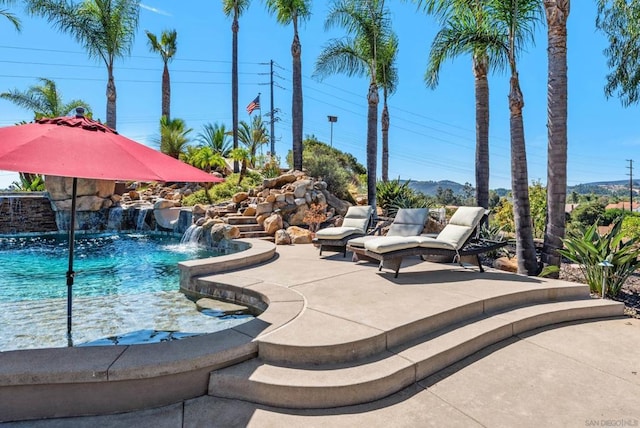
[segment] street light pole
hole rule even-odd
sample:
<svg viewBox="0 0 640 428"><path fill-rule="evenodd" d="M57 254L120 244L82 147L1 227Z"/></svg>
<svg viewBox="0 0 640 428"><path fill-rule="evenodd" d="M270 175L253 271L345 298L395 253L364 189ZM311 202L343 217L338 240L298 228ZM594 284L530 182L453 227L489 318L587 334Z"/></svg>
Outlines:
<svg viewBox="0 0 640 428"><path fill-rule="evenodd" d="M328 115L328 121L329 121L331 125L330 144L331 148L333 145L332 146L333 135L333 123L337 122L338 117L336 116Z"/></svg>

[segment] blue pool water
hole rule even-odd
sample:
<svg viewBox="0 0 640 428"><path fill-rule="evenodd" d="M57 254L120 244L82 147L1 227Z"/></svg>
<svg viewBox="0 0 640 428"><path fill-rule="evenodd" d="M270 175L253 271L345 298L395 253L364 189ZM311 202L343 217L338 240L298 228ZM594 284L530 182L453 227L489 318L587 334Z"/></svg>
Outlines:
<svg viewBox="0 0 640 428"><path fill-rule="evenodd" d="M163 235L121 234L76 235L74 269L76 273L73 289L74 303L73 337L76 344L91 342L99 344L102 338L131 334L141 342L153 340L141 336L139 332L149 330L151 337L161 338L167 335L153 333L159 331L182 332L173 336L181 337L185 334L202 333L220 330L246 321L251 318L247 316L218 318L207 316L197 311L195 304L179 292L179 273L177 262L215 256L214 252L198 246L180 244L179 238ZM0 237L0 350L33 348L66 345L66 273L68 266L68 243L66 235L45 235L29 237Z"/></svg>

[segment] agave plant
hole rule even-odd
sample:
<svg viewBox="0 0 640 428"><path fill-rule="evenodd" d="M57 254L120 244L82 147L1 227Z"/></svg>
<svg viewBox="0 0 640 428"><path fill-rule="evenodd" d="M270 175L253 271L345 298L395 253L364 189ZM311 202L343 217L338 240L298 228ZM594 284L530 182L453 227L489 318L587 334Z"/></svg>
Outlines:
<svg viewBox="0 0 640 428"><path fill-rule="evenodd" d="M564 248L558 251L561 255L578 264L592 292L602 294L603 280L606 284L606 295L612 297L617 296L626 280L640 265L640 249L637 245L638 236L627 239L621 230L622 220L617 220L610 231L602 235L598 234L597 223L585 229L581 228L563 240ZM611 266L605 267L603 262L608 262Z"/></svg>

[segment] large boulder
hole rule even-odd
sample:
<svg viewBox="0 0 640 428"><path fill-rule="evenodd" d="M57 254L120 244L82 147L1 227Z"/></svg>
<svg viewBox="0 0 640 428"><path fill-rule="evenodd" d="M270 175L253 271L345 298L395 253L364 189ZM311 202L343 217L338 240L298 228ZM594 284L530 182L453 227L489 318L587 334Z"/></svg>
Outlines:
<svg viewBox="0 0 640 428"><path fill-rule="evenodd" d="M265 219L263 225L265 231L268 235L272 236L279 230L283 228L283 220L281 216L277 214L273 214Z"/></svg>
<svg viewBox="0 0 640 428"><path fill-rule="evenodd" d="M295 182L297 178L295 174L291 173L287 173L274 178L268 179L263 180L263 185L262 183L263 188L278 188L283 186L289 183Z"/></svg>
<svg viewBox="0 0 640 428"><path fill-rule="evenodd" d="M102 198L108 198L115 193L115 181L109 180L85 179L77 179L77 196L96 196ZM57 201L60 200L71 199L72 195L72 187L73 179L68 177L50 176L45 176L45 187L49 195L51 200Z"/></svg>
<svg viewBox="0 0 640 428"><path fill-rule="evenodd" d="M247 192L240 192L233 195L232 199L234 203L239 203L247 199L248 199L249 196Z"/></svg>
<svg viewBox="0 0 640 428"><path fill-rule="evenodd" d="M290 236L285 229L281 229L277 231L276 232L274 236L276 245L290 245L291 243L291 238Z"/></svg>
<svg viewBox="0 0 640 428"><path fill-rule="evenodd" d="M313 238L313 234L309 230L296 226L291 226L286 229L287 234L291 237L291 244L307 244L311 243Z"/></svg>
<svg viewBox="0 0 640 428"><path fill-rule="evenodd" d="M345 215L348 209L351 205L350 203L342 200L337 197L326 190L321 190L326 200L327 205L331 207L335 208L336 213L340 215Z"/></svg>

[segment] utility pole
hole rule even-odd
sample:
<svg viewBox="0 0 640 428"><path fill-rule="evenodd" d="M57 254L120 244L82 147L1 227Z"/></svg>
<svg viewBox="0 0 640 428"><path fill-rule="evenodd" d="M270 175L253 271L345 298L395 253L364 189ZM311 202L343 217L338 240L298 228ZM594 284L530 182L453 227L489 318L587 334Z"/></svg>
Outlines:
<svg viewBox="0 0 640 428"><path fill-rule="evenodd" d="M331 132L330 137L330 146L333 147L332 140L333 142L333 125L336 121L337 123L338 117L336 116L328 115L328 120L330 123Z"/></svg>
<svg viewBox="0 0 640 428"><path fill-rule="evenodd" d="M627 168L629 169L629 188L630 202L629 211L632 212L633 210L633 161L632 159L628 159L629 165Z"/></svg>
<svg viewBox="0 0 640 428"><path fill-rule="evenodd" d="M273 76L274 78L273 65L274 61L272 59L270 62L270 114L271 112L270 119L270 151L272 159L275 159L275 136L274 125L275 121L274 98L274 92L273 88L274 84Z"/></svg>

